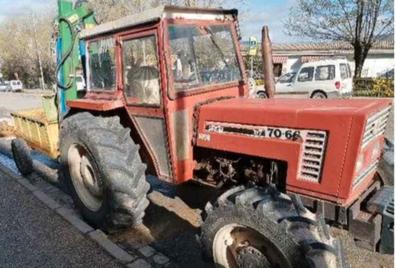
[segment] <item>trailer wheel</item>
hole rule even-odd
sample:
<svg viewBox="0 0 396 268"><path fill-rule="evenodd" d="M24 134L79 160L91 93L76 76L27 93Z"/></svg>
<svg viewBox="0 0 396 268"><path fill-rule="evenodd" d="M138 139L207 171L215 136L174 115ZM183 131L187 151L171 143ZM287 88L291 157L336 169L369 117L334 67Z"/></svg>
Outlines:
<svg viewBox="0 0 396 268"><path fill-rule="evenodd" d="M31 149L23 139L17 138L18 139L13 139L11 143L11 147L14 160L17 167L21 174L24 176L30 175L33 171L33 160L31 156Z"/></svg>
<svg viewBox="0 0 396 268"><path fill-rule="evenodd" d="M270 189L254 188L246 189L241 186L232 189L220 196L215 207L208 204L206 208L207 217L202 226L201 241L205 255L212 259L218 267L283 267L347 267L342 255L339 242L330 236L328 228L323 221L316 221L315 215L304 208L298 198L294 201L288 196Z"/></svg>
<svg viewBox="0 0 396 268"><path fill-rule="evenodd" d="M60 148L61 176L63 183L68 187L76 206L88 222L97 227L108 231L137 225L141 223L145 213L145 209L149 204L147 197L149 186L145 178L146 167L142 162L138 152L139 148L132 140L130 136L130 130L125 128L121 125L118 117L98 117L85 112L71 116L62 122L60 138L61 138Z"/></svg>

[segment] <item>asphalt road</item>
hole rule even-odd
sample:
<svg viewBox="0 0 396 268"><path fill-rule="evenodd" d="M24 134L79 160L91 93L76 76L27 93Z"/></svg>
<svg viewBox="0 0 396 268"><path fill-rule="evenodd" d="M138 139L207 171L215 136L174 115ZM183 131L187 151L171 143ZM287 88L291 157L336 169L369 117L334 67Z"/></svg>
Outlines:
<svg viewBox="0 0 396 268"><path fill-rule="evenodd" d="M0 118L9 116L10 112L39 107L41 106L41 99L39 94L35 94L34 92L30 93L8 93L0 92Z"/></svg>
<svg viewBox="0 0 396 268"><path fill-rule="evenodd" d="M0 267L116 267L122 267L110 256L91 240L87 239L82 235L73 227L54 212L47 207L27 190L5 174L0 170L0 256Z"/></svg>

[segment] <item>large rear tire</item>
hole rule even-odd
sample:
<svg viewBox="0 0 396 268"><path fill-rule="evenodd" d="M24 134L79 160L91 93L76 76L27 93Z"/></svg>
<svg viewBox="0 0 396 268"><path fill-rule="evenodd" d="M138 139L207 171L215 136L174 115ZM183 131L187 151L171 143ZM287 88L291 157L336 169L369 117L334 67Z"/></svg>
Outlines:
<svg viewBox="0 0 396 268"><path fill-rule="evenodd" d="M301 267L346 267L342 256L339 242L330 236L328 228L323 221L316 221L315 215L304 208L298 198L293 201L290 197L270 189L254 188L247 189L241 186L232 189L220 196L214 208L209 203L206 209L207 217L202 226L201 241L205 255L211 258L218 267L280 267L284 268Z"/></svg>
<svg viewBox="0 0 396 268"><path fill-rule="evenodd" d="M139 148L132 140L130 136L130 130L121 126L118 116L108 117L93 116L89 113L85 112L71 116L62 122L60 135L61 169L61 178L63 182L67 186L76 206L80 211L85 219L94 226L108 231L138 225L142 222L146 208L149 204L147 197L149 186L145 178L146 167L142 162L138 152Z"/></svg>

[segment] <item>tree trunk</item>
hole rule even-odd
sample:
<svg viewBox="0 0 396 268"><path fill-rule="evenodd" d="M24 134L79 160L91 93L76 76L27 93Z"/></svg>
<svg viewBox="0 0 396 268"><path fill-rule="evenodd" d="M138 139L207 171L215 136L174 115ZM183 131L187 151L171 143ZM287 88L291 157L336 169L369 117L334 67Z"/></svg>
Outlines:
<svg viewBox="0 0 396 268"><path fill-rule="evenodd" d="M361 78L364 63L368 55L368 53L371 47L371 45L367 44L361 44L360 42L356 42L353 46L354 46L354 54L355 68L354 79L358 79Z"/></svg>
<svg viewBox="0 0 396 268"><path fill-rule="evenodd" d="M361 45L362 44L356 43L354 45L354 58L355 66L354 79L358 79L361 78L362 71L365 58L363 56L363 49Z"/></svg>
<svg viewBox="0 0 396 268"><path fill-rule="evenodd" d="M36 18L32 16L33 21L32 26L33 24L33 37L35 45L35 48L37 56L39 68L40 74L40 78L39 78L41 89L44 90L45 88L45 84L44 75L40 51L39 49L37 37L37 30L36 26L37 20Z"/></svg>

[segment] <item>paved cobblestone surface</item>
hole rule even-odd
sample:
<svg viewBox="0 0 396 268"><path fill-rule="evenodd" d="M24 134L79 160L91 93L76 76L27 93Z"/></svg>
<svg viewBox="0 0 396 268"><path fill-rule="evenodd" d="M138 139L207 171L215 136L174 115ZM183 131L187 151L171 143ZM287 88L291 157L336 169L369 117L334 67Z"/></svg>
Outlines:
<svg viewBox="0 0 396 268"><path fill-rule="evenodd" d="M132 263L127 265L128 268L150 268L152 267L148 262L143 259L140 259L136 260L136 261Z"/></svg>
<svg viewBox="0 0 396 268"><path fill-rule="evenodd" d="M109 252L113 256L128 267L152 267L156 268L167 267L179 267L176 263L172 263L169 258L152 247L145 245L141 245L133 247L125 247L125 245L121 243L117 243L118 247L103 240L105 238L110 242L103 233L99 230L94 231L93 228L84 222L81 222L83 219L74 206L73 201L70 196L65 193L59 186L50 184L37 174L34 173L25 178L14 178L15 181L21 184L31 191L35 197L43 202L49 209L53 209L67 221L73 224L75 228L83 234L88 234L91 240L100 244L104 250ZM5 165L7 169L11 171L19 176L17 169L13 162L8 158L0 153L0 166Z"/></svg>
<svg viewBox="0 0 396 268"><path fill-rule="evenodd" d="M0 169L0 180L1 184L0 191L0 267L121 267L119 263L102 249L74 228L32 194L29 189L18 183L15 178L4 172Z"/></svg>

